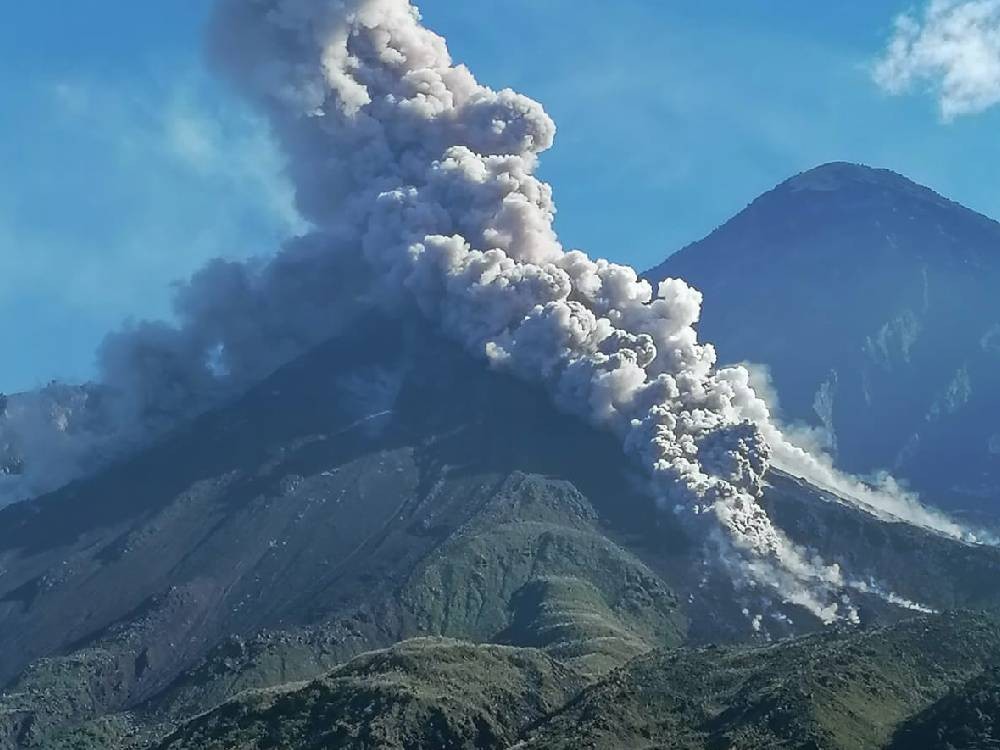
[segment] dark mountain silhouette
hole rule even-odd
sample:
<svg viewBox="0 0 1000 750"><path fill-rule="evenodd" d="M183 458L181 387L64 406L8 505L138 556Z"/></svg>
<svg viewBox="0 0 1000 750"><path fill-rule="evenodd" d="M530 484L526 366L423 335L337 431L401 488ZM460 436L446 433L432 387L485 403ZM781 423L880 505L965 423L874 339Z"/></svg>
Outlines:
<svg viewBox="0 0 1000 750"><path fill-rule="evenodd" d="M786 421L801 421L828 430L840 466L855 474L889 469L938 505L1000 513L1000 225L892 172L838 162L820 167L781 184L703 240L683 249L647 274L647 278L682 277L705 293L702 336L715 343L723 361L749 361L769 366Z"/></svg>

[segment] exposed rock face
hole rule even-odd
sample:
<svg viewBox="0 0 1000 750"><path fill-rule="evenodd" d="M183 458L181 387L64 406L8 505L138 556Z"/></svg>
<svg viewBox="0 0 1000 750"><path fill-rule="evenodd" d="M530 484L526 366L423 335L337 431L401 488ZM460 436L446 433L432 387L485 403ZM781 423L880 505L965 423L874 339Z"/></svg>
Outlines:
<svg viewBox="0 0 1000 750"><path fill-rule="evenodd" d="M804 421L827 431L841 467L859 474L886 468L908 481L931 501L954 508L1000 510L1000 462L995 451L1000 393L1000 225L891 172L847 164L830 164L795 177L763 196L707 238L682 250L648 273L649 279L680 276L706 294L701 334L717 345L723 361L749 361L769 366L787 421Z"/></svg>

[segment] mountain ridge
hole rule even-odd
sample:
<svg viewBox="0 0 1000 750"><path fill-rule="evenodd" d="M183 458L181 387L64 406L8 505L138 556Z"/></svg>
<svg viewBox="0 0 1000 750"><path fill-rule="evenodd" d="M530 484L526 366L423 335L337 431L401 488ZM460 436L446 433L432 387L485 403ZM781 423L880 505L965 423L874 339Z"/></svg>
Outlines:
<svg viewBox="0 0 1000 750"><path fill-rule="evenodd" d="M1000 305L994 292L1000 282L1000 224L892 172L838 162L802 173L765 193L703 240L690 244L644 275L653 282L667 276L685 278L705 297L700 329L725 362L750 362L767 367L780 401L779 414L788 422L805 423L848 472L866 476L886 469L938 506L990 515L1000 494L1000 435L987 416L1000 406Z"/></svg>
<svg viewBox="0 0 1000 750"><path fill-rule="evenodd" d="M315 681L274 691L248 692L178 728L156 747L163 750L223 749L237 746L255 750L280 744L291 747L474 747L563 748L674 747L682 750L761 749L784 745L827 750L894 749L916 721L927 721L952 693L980 685L995 686L987 667L1000 652L1000 630L995 620L971 613L948 613L874 629L834 628L813 636L761 646L660 649L638 656L612 672L589 682L570 672L546 685L558 672L558 663L540 662L529 653L429 639L405 642L385 651L363 655ZM514 683L545 685L527 694L510 688L508 668L492 666L500 656L529 667ZM455 688L440 690L470 671L478 676L457 700Z"/></svg>
<svg viewBox="0 0 1000 750"><path fill-rule="evenodd" d="M872 185L902 192L939 207L959 210L968 218L988 227L1000 229L1000 221L981 212L970 208L892 169L845 161L832 161L810 168L784 180L747 203L745 207L710 231L704 238L690 242L672 253L667 259L643 272L642 277L655 281L660 280L671 267L670 258L698 246L721 230L729 223L742 217L748 209L770 202L777 195L790 192L834 192L855 185Z"/></svg>

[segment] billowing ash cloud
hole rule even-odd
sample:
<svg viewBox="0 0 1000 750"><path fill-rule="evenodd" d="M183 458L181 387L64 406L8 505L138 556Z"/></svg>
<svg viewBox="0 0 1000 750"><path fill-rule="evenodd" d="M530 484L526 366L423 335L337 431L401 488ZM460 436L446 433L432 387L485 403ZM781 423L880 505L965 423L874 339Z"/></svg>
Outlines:
<svg viewBox="0 0 1000 750"><path fill-rule="evenodd" d="M179 327L147 323L109 338L102 359L117 435L153 431L252 381L376 305L405 314L414 309L473 354L547 390L559 407L617 435L624 449L643 469L653 496L687 520L745 584L770 586L826 621L855 614L842 598L847 589L876 591L876 585L852 583L840 570L788 542L758 502L772 453L818 472L833 470L791 446L776 428L743 367L717 369L714 349L696 340L701 295L680 280L667 280L654 289L630 268L563 249L553 229L554 206L551 189L534 175L540 154L552 145L556 128L539 104L510 90L492 91L450 59L444 40L425 28L408 0L219 0L213 25L212 50L219 67L267 114L288 158L300 210L314 229L266 264L211 264L179 292Z"/></svg>
<svg viewBox="0 0 1000 750"><path fill-rule="evenodd" d="M5 408L0 408L0 506L35 497L103 466L126 451L250 385L309 348L331 337L365 309L364 297L372 288L367 267L358 253L331 251L328 237L319 233L292 240L274 260L241 263L214 260L177 291L174 307L180 325L144 321L108 336L99 351L100 386L79 387L51 385L35 392L7 397Z"/></svg>
<svg viewBox="0 0 1000 750"><path fill-rule="evenodd" d="M1000 0L929 0L922 14L906 13L896 18L895 31L887 49L874 70L876 82L890 93L901 94L920 86L926 86L938 98L941 114L947 120L962 115L979 113L1000 103Z"/></svg>
<svg viewBox="0 0 1000 750"><path fill-rule="evenodd" d="M510 90L493 91L477 83L469 70L452 62L443 39L421 26L416 10L406 1L320 2L222 0L214 26L217 57L238 85L265 108L287 153L301 211L332 247L364 256L382 296L412 299L425 316L473 353L547 389L558 405L619 436L625 449L646 469L652 491L665 505L690 515L727 557L743 561L739 571L780 587L784 594L828 620L837 614L836 592L844 583L838 569L807 558L776 530L757 501L771 454L765 438L746 416L761 409L743 369L715 370L715 350L698 343L695 331L702 296L682 282L668 279L655 291L631 269L564 250L551 227L555 210L550 188L534 176L539 155L552 145L556 127L539 104Z"/></svg>

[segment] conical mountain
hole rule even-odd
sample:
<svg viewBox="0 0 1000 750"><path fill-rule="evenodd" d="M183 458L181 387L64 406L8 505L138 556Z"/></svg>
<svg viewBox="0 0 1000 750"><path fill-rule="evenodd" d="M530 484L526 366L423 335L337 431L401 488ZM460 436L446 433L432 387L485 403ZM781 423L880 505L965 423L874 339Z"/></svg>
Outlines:
<svg viewBox="0 0 1000 750"><path fill-rule="evenodd" d="M821 428L841 467L858 474L890 469L935 504L1000 513L1000 292L1000 225L892 172L837 162L801 174L755 200L749 207L704 239L685 248L645 275L649 278L682 277L706 296L700 329L704 338L716 344L722 361L747 361L768 366L786 420Z"/></svg>

